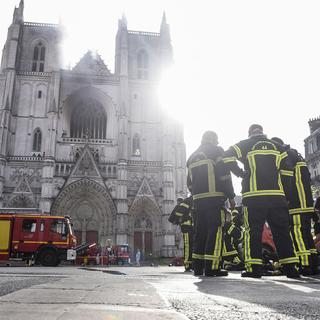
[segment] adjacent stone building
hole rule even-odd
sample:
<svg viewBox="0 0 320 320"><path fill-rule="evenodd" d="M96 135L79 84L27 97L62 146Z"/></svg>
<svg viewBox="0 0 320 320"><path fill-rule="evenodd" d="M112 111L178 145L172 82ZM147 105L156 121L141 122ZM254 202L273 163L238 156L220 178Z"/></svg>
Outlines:
<svg viewBox="0 0 320 320"><path fill-rule="evenodd" d="M320 190L320 117L312 119L308 122L310 130L310 134L305 140L305 156L311 176L313 186Z"/></svg>
<svg viewBox="0 0 320 320"><path fill-rule="evenodd" d="M172 50L169 27L164 14L159 33L128 30L126 18L120 18L116 37L115 60L115 72L111 72L98 54L87 52L72 70L63 70L61 63L61 42L63 34L59 25L42 23L24 22L23 14L24 4L23 0L14 13L2 54L0 84L0 208L24 208L23 210L71 216L79 242L94 241L105 244L108 239L117 244L127 243L133 248L140 248L146 254L157 256L174 256L178 240L175 229L166 221L177 197L186 195L185 144L181 125L165 116L160 107L156 94L160 72L172 62Z"/></svg>

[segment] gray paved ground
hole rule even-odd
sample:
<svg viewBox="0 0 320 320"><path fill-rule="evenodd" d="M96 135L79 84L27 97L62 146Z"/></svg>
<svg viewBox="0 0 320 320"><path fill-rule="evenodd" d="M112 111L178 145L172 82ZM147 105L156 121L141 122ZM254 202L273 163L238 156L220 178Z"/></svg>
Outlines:
<svg viewBox="0 0 320 320"><path fill-rule="evenodd" d="M300 280L288 279L284 277L265 277L261 280L251 279L242 279L238 272L232 273L226 278L217 278L193 277L191 273L184 273L182 267L125 267L84 269L69 267L45 268L41 267L17 268L7 268L1 267L0 272L0 319L42 319L46 320L57 319L91 319L115 320L122 319L130 320L135 319L233 319L320 319L320 277L304 278Z"/></svg>

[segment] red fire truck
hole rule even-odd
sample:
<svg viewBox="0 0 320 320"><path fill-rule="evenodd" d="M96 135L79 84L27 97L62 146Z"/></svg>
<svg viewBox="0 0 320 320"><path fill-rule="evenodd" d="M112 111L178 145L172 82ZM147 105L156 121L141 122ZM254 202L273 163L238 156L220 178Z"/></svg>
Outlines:
<svg viewBox="0 0 320 320"><path fill-rule="evenodd" d="M20 259L23 260L34 260L44 266L55 266L64 260L75 260L76 256L76 238L73 233L71 223L69 217L34 214L0 214L0 260Z"/></svg>

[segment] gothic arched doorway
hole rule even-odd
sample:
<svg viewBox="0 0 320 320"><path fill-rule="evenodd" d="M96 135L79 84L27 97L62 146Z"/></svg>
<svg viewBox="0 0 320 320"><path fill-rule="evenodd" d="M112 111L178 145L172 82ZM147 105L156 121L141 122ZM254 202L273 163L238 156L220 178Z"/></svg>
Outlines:
<svg viewBox="0 0 320 320"><path fill-rule="evenodd" d="M134 250L140 249L145 256L146 257L150 256L153 252L153 228L152 222L148 215L142 214L141 215L135 218L134 225Z"/></svg>
<svg viewBox="0 0 320 320"><path fill-rule="evenodd" d="M70 184L63 189L56 199L51 210L52 214L57 214L70 215L72 219L74 229L77 237L78 243L91 243L95 242L105 246L106 240L107 239L113 238L113 223L116 211L110 195L104 187L92 180L85 178Z"/></svg>
<svg viewBox="0 0 320 320"><path fill-rule="evenodd" d="M135 199L129 210L130 218L130 226L131 244L133 253L137 253L136 252L138 248L142 253L143 258L146 259L159 255L160 251L159 234L160 234L159 229L160 223L161 213L157 205L153 200L148 197L140 197Z"/></svg>

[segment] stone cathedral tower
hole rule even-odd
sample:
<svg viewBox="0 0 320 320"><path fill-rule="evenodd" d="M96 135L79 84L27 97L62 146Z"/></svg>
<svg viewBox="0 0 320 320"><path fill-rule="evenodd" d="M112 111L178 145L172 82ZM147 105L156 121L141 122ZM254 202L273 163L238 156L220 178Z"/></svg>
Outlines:
<svg viewBox="0 0 320 320"><path fill-rule="evenodd" d="M59 25L42 23L25 22L23 16L24 4L22 0L14 11L13 20L9 28L2 55L0 78L0 203L1 211L17 208L21 211L39 211L45 213L71 215L79 242L96 241L103 245L109 239L116 244L128 243L134 249L141 248L145 255L151 253L155 256L173 256L176 252L177 239L176 232L167 220L177 197L186 195L185 147L182 126L163 114L156 97L159 76L162 69L172 62L172 50L169 27L164 14L159 33L128 30L126 18L120 18L116 37L115 72L111 73L99 55L88 51L72 70L63 70L60 59L62 31Z"/></svg>

